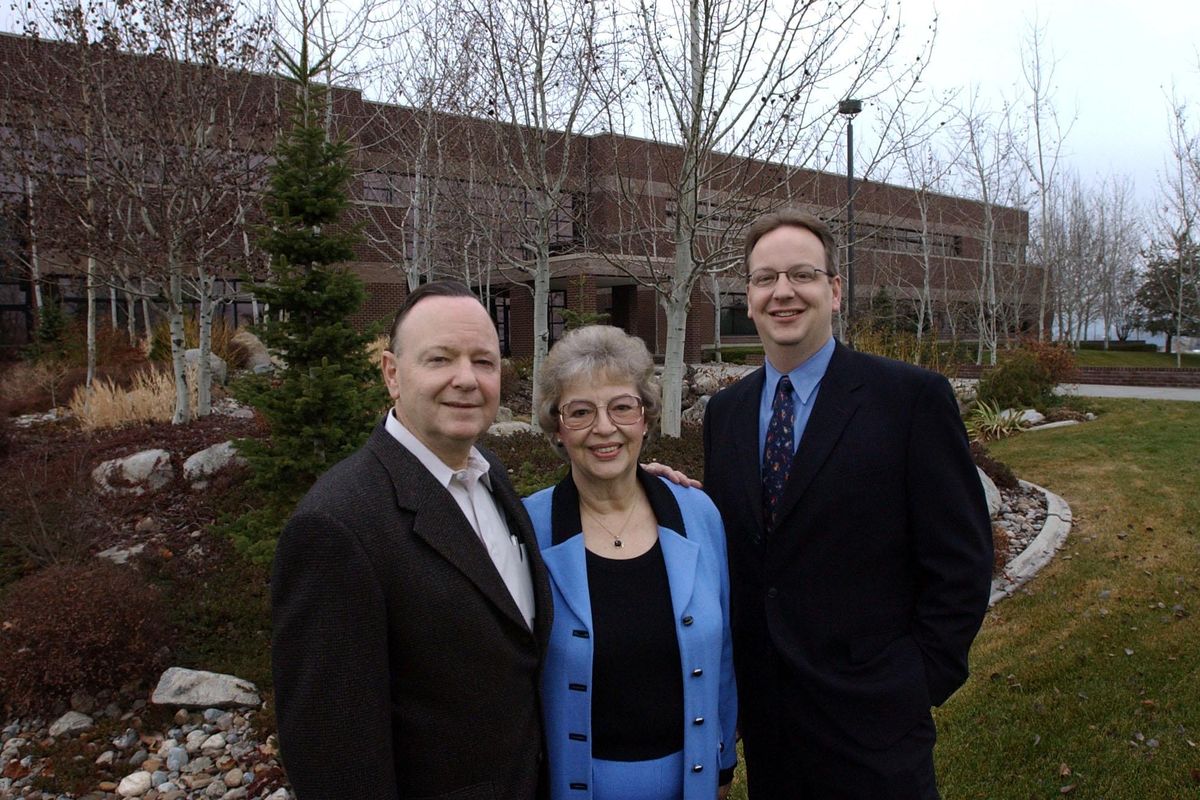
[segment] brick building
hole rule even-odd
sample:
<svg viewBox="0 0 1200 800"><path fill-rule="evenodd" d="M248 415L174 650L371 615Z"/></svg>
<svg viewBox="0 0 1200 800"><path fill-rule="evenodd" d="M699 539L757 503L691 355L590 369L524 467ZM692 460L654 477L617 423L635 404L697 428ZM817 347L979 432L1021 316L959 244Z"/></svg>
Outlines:
<svg viewBox="0 0 1200 800"><path fill-rule="evenodd" d="M682 155L673 145L605 133L567 138L551 133L544 162L560 179L559 190L550 197L514 165L514 155L537 133L490 121L373 103L352 89L331 92L334 129L353 145L356 173L349 224L359 225L364 235L352 267L367 284L368 299L360 315L362 323L389 319L406 295L410 277L458 276L477 288L493 312L505 351L518 358L533 353L533 300L527 268L541 209L551 209L545 228L551 268L549 307L551 340L563 332L564 311L607 314L611 322L643 337L655 353L665 350L665 317L650 282L672 262L675 203L668 178ZM942 336L974 337L971 307L979 292L989 211L993 233L991 251L1003 295L1009 300L1008 329L1033 323L1041 270L1024 263L1029 218L1025 212L943 195L925 197L923 216L916 193L904 187L862 181L854 193L856 314L873 307L904 319L911 315L928 267L934 329ZM693 362L713 343L718 323L723 344L757 341L744 313L744 285L735 260L740 228L762 208L790 204L817 214L843 234L847 193L845 176L774 164L731 160L730 178L720 187L706 187L700 208L705 217L696 249L707 255L724 255L729 269L715 280L701 279L693 290L684 357ZM18 272L31 243L21 232L29 214L21 192L27 178L12 159L0 161L0 194L7 194L0 252L0 271L0 337L9 343L22 339L32 321L29 280ZM29 110L30 96L11 90L36 73L45 81L47 55L67 46L0 34L0 66L10 89L0 95L0 134L18 141L30 119L68 115L78 93L64 89L60 108ZM278 109L287 84L270 76L242 75L237 86L257 99L256 114L242 114L247 129L228 137L260 171L272 144L262 128L278 129ZM221 283L227 320L238 325L257 310L235 277L243 272L262 273L231 244ZM78 300L78 257L43 237L42 270L68 304ZM155 67L152 59L125 57L128 74ZM113 301L102 306L122 317L127 306Z"/></svg>

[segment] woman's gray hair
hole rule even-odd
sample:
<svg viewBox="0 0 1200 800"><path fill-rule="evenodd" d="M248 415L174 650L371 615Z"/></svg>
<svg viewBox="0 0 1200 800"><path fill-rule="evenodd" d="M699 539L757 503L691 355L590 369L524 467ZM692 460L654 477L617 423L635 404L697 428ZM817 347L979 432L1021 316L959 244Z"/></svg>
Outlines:
<svg viewBox="0 0 1200 800"><path fill-rule="evenodd" d="M643 404L647 431L655 432L661 412L661 387L654 377L654 361L643 340L610 325L589 325L569 331L554 345L542 366L539 381L541 399L536 412L540 426L560 455L565 455L565 449L554 439L559 427L558 405L564 388L571 383L593 381L628 382L635 386Z"/></svg>

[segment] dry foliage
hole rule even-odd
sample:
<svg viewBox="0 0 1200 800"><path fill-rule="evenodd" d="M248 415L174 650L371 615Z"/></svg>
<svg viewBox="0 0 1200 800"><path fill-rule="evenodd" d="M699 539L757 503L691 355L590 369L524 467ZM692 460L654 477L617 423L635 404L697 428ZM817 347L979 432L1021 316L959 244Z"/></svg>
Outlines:
<svg viewBox="0 0 1200 800"><path fill-rule="evenodd" d="M132 569L96 559L86 566L58 565L43 569L11 585L0 608L0 696L11 712L22 713L45 710L80 690L94 694L150 677L159 666L157 655L167 631L157 591Z"/></svg>
<svg viewBox="0 0 1200 800"><path fill-rule="evenodd" d="M131 379L127 388L111 380L97 380L90 393L83 387L76 388L68 406L84 431L152 422L169 422L173 416L175 404L175 384L172 374L167 370L150 369L138 372ZM189 368L187 378L191 395L190 407L194 416L197 399L197 389L194 369Z"/></svg>
<svg viewBox="0 0 1200 800"><path fill-rule="evenodd" d="M56 406L64 400L71 368L66 361L55 359L45 359L36 362L28 361L16 362L7 368L0 377L0 393L5 399L9 410L19 413L35 410L45 410Z"/></svg>

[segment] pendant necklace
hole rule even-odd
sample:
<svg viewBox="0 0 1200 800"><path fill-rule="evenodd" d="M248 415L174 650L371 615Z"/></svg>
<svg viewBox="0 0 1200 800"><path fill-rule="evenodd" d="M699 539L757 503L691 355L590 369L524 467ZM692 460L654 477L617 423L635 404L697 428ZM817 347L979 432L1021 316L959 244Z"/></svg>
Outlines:
<svg viewBox="0 0 1200 800"><path fill-rule="evenodd" d="M636 506L636 502L631 507L618 531L614 533L599 517L595 512L585 506L581 502L581 506L585 509L595 522L613 538L613 548L623 548L623 542L622 537Z"/></svg>

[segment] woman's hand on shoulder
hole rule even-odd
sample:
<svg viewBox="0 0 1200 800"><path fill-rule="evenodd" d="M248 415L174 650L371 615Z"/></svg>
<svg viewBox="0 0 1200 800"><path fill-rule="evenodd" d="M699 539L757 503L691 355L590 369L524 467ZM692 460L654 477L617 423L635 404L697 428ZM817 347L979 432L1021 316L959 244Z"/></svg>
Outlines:
<svg viewBox="0 0 1200 800"><path fill-rule="evenodd" d="M680 471L663 464L656 462L649 462L642 465L645 470L652 475L668 480L678 485L686 487L699 489L703 488L703 484L699 481L692 478Z"/></svg>

